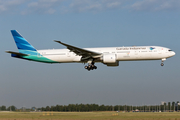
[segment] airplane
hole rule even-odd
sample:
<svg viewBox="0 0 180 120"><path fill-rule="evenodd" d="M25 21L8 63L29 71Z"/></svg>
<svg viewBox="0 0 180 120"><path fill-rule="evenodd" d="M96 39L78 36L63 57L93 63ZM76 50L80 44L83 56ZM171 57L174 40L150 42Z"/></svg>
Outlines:
<svg viewBox="0 0 180 120"><path fill-rule="evenodd" d="M88 70L88 71L93 70L98 68L95 65L96 62L100 62L108 66L113 66L111 67L119 66L119 61L130 61L149 60L161 60L161 66L164 66L164 63L163 63L166 59L171 57L175 55L175 52L168 48L159 46L140 46L120 47L111 47L91 48L81 48L64 43L60 41L54 40L54 41L63 45L68 49L59 49L43 50L39 50L35 49L32 45L15 30L11 30L12 35L14 39L19 52L7 51L6 52L11 54L12 57L28 60L33 61L47 63L73 63L71 62L80 63L85 63L89 64L84 67L84 68Z"/></svg>

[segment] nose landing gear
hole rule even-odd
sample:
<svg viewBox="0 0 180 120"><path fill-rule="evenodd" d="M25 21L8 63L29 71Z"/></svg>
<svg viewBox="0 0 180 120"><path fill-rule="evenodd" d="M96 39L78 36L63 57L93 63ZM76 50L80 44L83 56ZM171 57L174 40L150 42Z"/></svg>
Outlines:
<svg viewBox="0 0 180 120"><path fill-rule="evenodd" d="M165 58L164 57L161 61L161 66L164 66L164 63L163 62L167 59Z"/></svg>
<svg viewBox="0 0 180 120"><path fill-rule="evenodd" d="M164 66L164 63L161 63L161 66Z"/></svg>

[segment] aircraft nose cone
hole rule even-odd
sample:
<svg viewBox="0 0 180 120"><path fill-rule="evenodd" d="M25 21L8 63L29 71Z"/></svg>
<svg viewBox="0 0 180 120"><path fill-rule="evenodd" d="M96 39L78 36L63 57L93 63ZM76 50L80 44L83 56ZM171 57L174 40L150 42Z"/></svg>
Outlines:
<svg viewBox="0 0 180 120"><path fill-rule="evenodd" d="M176 53L174 52L172 53L173 57Z"/></svg>
<svg viewBox="0 0 180 120"><path fill-rule="evenodd" d="M173 51L171 51L168 56L171 57L173 57L176 53Z"/></svg>

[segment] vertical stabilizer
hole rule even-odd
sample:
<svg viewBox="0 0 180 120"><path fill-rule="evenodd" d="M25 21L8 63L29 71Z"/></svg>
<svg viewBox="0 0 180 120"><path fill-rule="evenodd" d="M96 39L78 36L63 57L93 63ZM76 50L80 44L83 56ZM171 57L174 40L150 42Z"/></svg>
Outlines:
<svg viewBox="0 0 180 120"><path fill-rule="evenodd" d="M19 51L29 50L30 51L36 51L36 49L24 38L15 30L11 30L11 32L16 44Z"/></svg>

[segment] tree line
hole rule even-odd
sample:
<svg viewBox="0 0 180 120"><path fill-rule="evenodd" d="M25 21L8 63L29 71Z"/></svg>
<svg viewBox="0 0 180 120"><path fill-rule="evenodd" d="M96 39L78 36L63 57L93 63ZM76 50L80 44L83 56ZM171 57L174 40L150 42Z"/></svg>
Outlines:
<svg viewBox="0 0 180 120"><path fill-rule="evenodd" d="M116 106L111 105L107 105L89 104L74 104L64 105L48 106L39 108L33 107L28 109L23 107L19 109L18 109L13 105L6 108L6 106L0 106L0 111L49 111L66 112L82 112L99 111L122 111L131 112L129 111L138 112L157 112L162 111L160 112L180 111L180 105L178 103L180 102L175 103L175 102L170 103L169 101L168 103L164 103L160 105L143 105L139 106L127 105L114 105Z"/></svg>
<svg viewBox="0 0 180 120"><path fill-rule="evenodd" d="M172 105L169 101L167 105L166 103L163 105L144 105L140 106L124 105L116 105L114 106L110 105L106 105L90 104L74 104L64 105L48 106L36 109L42 111L50 111L67 112L81 112L98 111L124 111L131 112L129 111L140 112L152 112L159 111L163 112L172 111L178 111L180 110L180 106L174 102L172 102Z"/></svg>

